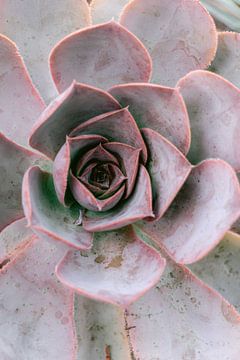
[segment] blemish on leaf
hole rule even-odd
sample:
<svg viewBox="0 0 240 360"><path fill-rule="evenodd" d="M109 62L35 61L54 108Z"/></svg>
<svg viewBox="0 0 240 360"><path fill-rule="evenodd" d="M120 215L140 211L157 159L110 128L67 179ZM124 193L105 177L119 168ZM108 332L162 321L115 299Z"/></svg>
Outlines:
<svg viewBox="0 0 240 360"><path fill-rule="evenodd" d="M0 264L0 269L1 269L10 262L10 259L8 258L6 259L4 259Z"/></svg>
<svg viewBox="0 0 240 360"><path fill-rule="evenodd" d="M107 268L117 268L121 266L123 259L121 255L117 256L116 255L106 267Z"/></svg>
<svg viewBox="0 0 240 360"><path fill-rule="evenodd" d="M61 311L58 311L55 313L55 317L58 319L60 319L63 315Z"/></svg>
<svg viewBox="0 0 240 360"><path fill-rule="evenodd" d="M65 325L66 324L70 321L69 320L67 317L63 317L61 321L61 324Z"/></svg>
<svg viewBox="0 0 240 360"><path fill-rule="evenodd" d="M105 256L104 255L100 255L96 257L94 261L97 263L101 263L105 260Z"/></svg>
<svg viewBox="0 0 240 360"><path fill-rule="evenodd" d="M108 360L112 360L111 353L111 347L108 345L106 345L105 348L105 357L106 355L105 359Z"/></svg>

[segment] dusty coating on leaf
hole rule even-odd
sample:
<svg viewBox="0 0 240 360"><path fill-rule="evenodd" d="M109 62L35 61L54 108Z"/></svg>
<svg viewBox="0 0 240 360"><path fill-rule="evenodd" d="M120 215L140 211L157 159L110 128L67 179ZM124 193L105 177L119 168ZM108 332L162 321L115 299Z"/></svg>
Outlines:
<svg viewBox="0 0 240 360"><path fill-rule="evenodd" d="M157 83L168 86L175 86L179 79L190 71L197 69L204 69L209 65L214 58L217 46L217 34L215 25L213 20L206 10L199 1L179 0L150 0L147 2L144 0L133 0L127 4L124 8L120 18L120 23L131 31L141 40L148 50L153 60L153 73L151 81Z"/></svg>
<svg viewBox="0 0 240 360"><path fill-rule="evenodd" d="M155 241L163 246L168 253L179 263L192 263L198 260L208 253L213 247L217 245L224 235L226 231L230 229L232 225L239 216L240 212L240 189L237 177L232 167L222 160L216 159L210 159L202 162L193 169L183 187L166 213L159 221L150 223L145 222L142 226L145 232L152 236Z"/></svg>
<svg viewBox="0 0 240 360"><path fill-rule="evenodd" d="M208 358L215 359L220 358L225 360L230 359L237 359L239 354L240 328L240 319L239 315L233 307L216 292L208 287L193 275L188 269L183 266L177 265L173 262L167 259L167 266L158 284L140 299L129 307L126 314L126 321L134 356L138 359L150 360L159 358L159 353L163 358L190 359L198 359L200 354L204 358ZM174 318L174 323L168 320Z"/></svg>
<svg viewBox="0 0 240 360"><path fill-rule="evenodd" d="M1 35L0 38L0 77L1 81L0 96L0 131L12 140L23 146L28 147L28 142L29 128L33 125L37 118L44 109L45 105L39 94L33 85L23 61L15 44L5 36Z"/></svg>
<svg viewBox="0 0 240 360"><path fill-rule="evenodd" d="M48 60L49 54L53 46L65 36L72 32L91 24L90 10L86 0L52 0L48 2L36 0L26 0L22 1L8 0L0 0L1 11L0 18L0 32L8 36L15 41L18 46L33 80L40 92L48 103L57 95L56 89L53 84L49 73Z"/></svg>
<svg viewBox="0 0 240 360"><path fill-rule="evenodd" d="M72 288L79 293L94 299L119 305L125 307L135 300L144 293L156 283L161 275L165 265L164 259L152 248L140 241L130 228L124 228L117 232L97 233L95 236L95 241L92 250L84 254L77 252L69 251L57 267L57 275L64 284Z"/></svg>
<svg viewBox="0 0 240 360"><path fill-rule="evenodd" d="M218 47L216 55L210 69L215 72L232 82L235 86L240 87L240 70L239 66L240 60L240 34L232 32L219 32L218 35ZM240 13L240 7L239 9L239 15Z"/></svg>
<svg viewBox="0 0 240 360"><path fill-rule="evenodd" d="M0 195L1 200L0 211L0 230L10 224L14 221L23 217L24 215L22 208L21 199L22 179L24 174L28 167L34 164L43 165L46 161L42 156L24 148L11 141L2 134L0 134L0 180L1 184Z"/></svg>
<svg viewBox="0 0 240 360"><path fill-rule="evenodd" d="M236 171L240 170L240 150L239 146L240 130L240 90L232 84L220 76L206 71L192 71L179 81L177 85L184 98L188 110L191 127L192 139L191 147L188 156L191 162L195 164L204 159L213 157L223 159L233 166Z"/></svg>
<svg viewBox="0 0 240 360"><path fill-rule="evenodd" d="M2 321L0 325L1 330L0 341L1 344L0 351L1 358L4 359L9 357L23 360L28 359L46 358L53 359L60 358L64 360L75 359L76 355L76 346L75 331L73 321L73 293L69 290L61 286L54 276L54 268L56 263L61 257L66 250L62 248L57 248L45 242L33 238L24 250L17 253L16 258L3 268L0 278L1 287L4 291L0 294L2 307L1 314ZM59 338L62 338L59 344Z"/></svg>
<svg viewBox="0 0 240 360"><path fill-rule="evenodd" d="M240 273L239 267L240 251L239 235L231 232L227 232L222 240L217 247L213 249L210 253L201 260L196 263L191 265L190 268L198 277L222 294L229 302L235 306L238 311L240 307L239 291L240 281L239 273Z"/></svg>
<svg viewBox="0 0 240 360"><path fill-rule="evenodd" d="M82 296L76 296L75 307L75 314L77 335L79 339L80 345L78 351L78 355L79 359L94 359L105 360L106 355L105 351L106 345L110 344L112 360L129 360L131 359L127 341L127 337L124 330L125 327L122 309L113 305L104 303L86 298Z"/></svg>
<svg viewBox="0 0 240 360"><path fill-rule="evenodd" d="M27 223L25 218L23 218L13 222L2 230L0 234L0 259L1 265L5 265L5 259L10 260L9 257L11 257L16 250L17 249L21 248L22 245L25 241L27 239L32 235L32 230L26 227Z"/></svg>

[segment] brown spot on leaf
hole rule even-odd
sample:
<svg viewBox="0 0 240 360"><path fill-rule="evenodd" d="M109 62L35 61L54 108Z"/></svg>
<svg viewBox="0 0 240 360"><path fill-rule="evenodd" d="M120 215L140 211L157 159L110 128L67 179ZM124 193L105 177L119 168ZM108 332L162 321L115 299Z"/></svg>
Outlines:
<svg viewBox="0 0 240 360"><path fill-rule="evenodd" d="M112 360L111 355L111 349L109 345L106 345L105 348L105 357L106 355L105 359L108 360Z"/></svg>
<svg viewBox="0 0 240 360"><path fill-rule="evenodd" d="M95 260L96 263L101 263L105 260L105 256L104 255L100 255L96 257Z"/></svg>
<svg viewBox="0 0 240 360"><path fill-rule="evenodd" d="M121 266L123 259L121 255L117 255L119 256L115 256L107 266L106 268L117 268Z"/></svg>

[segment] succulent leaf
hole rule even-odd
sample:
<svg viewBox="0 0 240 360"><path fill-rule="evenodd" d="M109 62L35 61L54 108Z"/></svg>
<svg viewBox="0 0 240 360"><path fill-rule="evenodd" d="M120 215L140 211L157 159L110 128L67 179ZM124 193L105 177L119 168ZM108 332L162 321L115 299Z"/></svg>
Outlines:
<svg viewBox="0 0 240 360"><path fill-rule="evenodd" d="M144 293L158 281L165 267L165 260L153 249L140 240L131 227L112 232L95 234L95 239L92 250L86 253L69 251L57 267L57 275L63 283L81 294L94 299L119 305L124 308Z"/></svg>
<svg viewBox="0 0 240 360"><path fill-rule="evenodd" d="M112 86L120 83L135 82L148 82L151 75L151 59L147 51L141 42L131 33L125 28L113 21L87 28L74 33L65 38L55 46L50 55L50 67L53 79L57 88L60 92L64 91L74 80L100 88L107 89Z"/></svg>

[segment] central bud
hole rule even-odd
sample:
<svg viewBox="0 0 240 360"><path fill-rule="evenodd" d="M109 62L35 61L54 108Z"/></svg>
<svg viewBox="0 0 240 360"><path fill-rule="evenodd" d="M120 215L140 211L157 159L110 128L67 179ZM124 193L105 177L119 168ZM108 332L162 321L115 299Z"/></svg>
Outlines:
<svg viewBox="0 0 240 360"><path fill-rule="evenodd" d="M108 164L99 164L94 167L90 175L90 183L100 185L102 188L107 189L109 188L111 183L112 177Z"/></svg>

